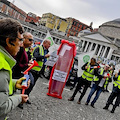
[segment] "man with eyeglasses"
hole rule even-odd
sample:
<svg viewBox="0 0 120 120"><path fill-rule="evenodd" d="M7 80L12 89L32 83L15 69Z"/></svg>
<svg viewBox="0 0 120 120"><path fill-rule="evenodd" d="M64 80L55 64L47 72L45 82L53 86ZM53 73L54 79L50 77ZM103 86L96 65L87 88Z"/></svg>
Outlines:
<svg viewBox="0 0 120 120"><path fill-rule="evenodd" d="M13 72L13 77L14 79L18 79L19 77L23 77L23 73L22 72L26 70L31 64L29 64L28 56L26 51L24 50L27 48L31 47L31 46L33 42L33 37L31 33L27 32L26 31L23 35L24 40L23 38L23 45L22 43L20 49L18 53L15 57L15 58L17 62L15 66L14 66L12 70ZM32 72L28 72L30 79L31 80L29 88L25 90L25 95L26 93L29 97L30 92L31 92L34 81L34 79L31 73ZM23 109L23 104L19 104L19 105L18 107L22 109ZM25 103L32 104L30 103L32 102L28 101Z"/></svg>
<svg viewBox="0 0 120 120"><path fill-rule="evenodd" d="M13 80L12 77L12 70L11 70L13 66L14 66L16 62L13 56L15 56L19 50L20 48L22 38L23 40L22 32L23 34L23 29L20 23L12 19L6 18L8 19L1 19L0 22L0 120L5 120L6 118L6 114L16 107L18 104L26 102L28 99L28 95L21 94L15 95L13 95L15 89L22 89L21 85L22 81L22 80L26 79L24 77L17 80ZM28 85L30 82L29 80Z"/></svg>

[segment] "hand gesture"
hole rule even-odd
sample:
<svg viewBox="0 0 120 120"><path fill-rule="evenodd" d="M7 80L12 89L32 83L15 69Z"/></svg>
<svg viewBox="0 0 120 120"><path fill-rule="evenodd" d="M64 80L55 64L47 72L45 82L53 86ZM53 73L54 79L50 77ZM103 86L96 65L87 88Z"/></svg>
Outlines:
<svg viewBox="0 0 120 120"><path fill-rule="evenodd" d="M88 69L88 66L85 66L85 69Z"/></svg>
<svg viewBox="0 0 120 120"><path fill-rule="evenodd" d="M28 66L29 67L33 64L31 63L29 63Z"/></svg>
<svg viewBox="0 0 120 120"><path fill-rule="evenodd" d="M51 55L47 54L46 53L45 58L47 58Z"/></svg>
<svg viewBox="0 0 120 120"><path fill-rule="evenodd" d="M99 67L95 66L94 65L94 69L97 69Z"/></svg>
<svg viewBox="0 0 120 120"><path fill-rule="evenodd" d="M22 94L21 93L22 100L21 104L22 102L22 104L26 102L27 102L28 98L28 95Z"/></svg>
<svg viewBox="0 0 120 120"><path fill-rule="evenodd" d="M17 81L15 87L18 89L22 89L22 85L21 85L23 80L27 79L24 77L23 77L18 80ZM29 78L27 85L28 83L28 88L30 84L30 79Z"/></svg>
<svg viewBox="0 0 120 120"><path fill-rule="evenodd" d="M104 77L105 79L108 78L108 75L105 75Z"/></svg>
<svg viewBox="0 0 120 120"><path fill-rule="evenodd" d="M116 73L115 76L116 78L118 75L118 73Z"/></svg>

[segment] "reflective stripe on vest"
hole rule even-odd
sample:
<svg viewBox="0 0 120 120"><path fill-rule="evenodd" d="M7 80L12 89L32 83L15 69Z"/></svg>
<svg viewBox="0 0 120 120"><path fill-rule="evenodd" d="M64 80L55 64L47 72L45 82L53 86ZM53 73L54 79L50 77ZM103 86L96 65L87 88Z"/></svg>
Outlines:
<svg viewBox="0 0 120 120"><path fill-rule="evenodd" d="M100 68L100 72L101 70L100 75L104 75L103 74L104 69L102 68ZM98 81L100 79L96 76L94 79L94 81Z"/></svg>
<svg viewBox="0 0 120 120"><path fill-rule="evenodd" d="M10 66L5 59L4 53L3 55L0 51L0 70L3 69L7 70L7 72L8 70L10 74L9 85L9 95L12 95L13 93L12 79L12 71L10 67Z"/></svg>
<svg viewBox="0 0 120 120"><path fill-rule="evenodd" d="M106 80L104 86L105 88L108 83L109 79L110 78L106 78Z"/></svg>
<svg viewBox="0 0 120 120"><path fill-rule="evenodd" d="M87 81L92 81L94 76L94 69L91 69L90 71L90 63L87 64L88 68L87 70L83 72L82 77L84 79L89 80Z"/></svg>
<svg viewBox="0 0 120 120"><path fill-rule="evenodd" d="M36 66L32 68L32 69L36 71L40 71L43 65L43 62L42 61L38 61L36 62L40 65L38 67ZM44 56L44 50L42 46L37 46L39 47L39 51L40 55ZM34 50L35 50L35 49L34 48ZM34 51L33 50L33 52L34 52Z"/></svg>
<svg viewBox="0 0 120 120"><path fill-rule="evenodd" d="M119 74L117 81L114 81L113 83L116 88L117 85L120 90L120 76Z"/></svg>

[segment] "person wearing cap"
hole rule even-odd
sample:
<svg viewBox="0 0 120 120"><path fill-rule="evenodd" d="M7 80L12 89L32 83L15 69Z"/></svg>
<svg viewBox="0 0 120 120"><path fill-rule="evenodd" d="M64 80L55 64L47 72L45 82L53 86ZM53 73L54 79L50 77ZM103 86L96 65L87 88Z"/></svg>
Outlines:
<svg viewBox="0 0 120 120"><path fill-rule="evenodd" d="M91 90L89 94L86 102L85 105L88 105L93 94L96 92L96 94L92 102L91 101L91 105L94 109L95 108L94 105L99 97L101 93L103 88L104 88L104 85L107 77L108 78L109 77L108 73L109 73L108 69L109 71L109 66L107 65L106 64L104 68L100 68L99 71L98 71L101 76L97 77L99 76L95 76L95 78L93 80L93 84Z"/></svg>
<svg viewBox="0 0 120 120"><path fill-rule="evenodd" d="M120 101L120 69L119 72L114 75L113 80L114 80L113 84L113 88L112 92L108 98L107 102L106 103L105 107L103 107L103 109L108 110L108 109L111 103L112 104L114 105L113 106L111 112L112 113L114 113L116 108L117 108L118 105L119 107ZM114 99L116 99L114 104L113 104Z"/></svg>

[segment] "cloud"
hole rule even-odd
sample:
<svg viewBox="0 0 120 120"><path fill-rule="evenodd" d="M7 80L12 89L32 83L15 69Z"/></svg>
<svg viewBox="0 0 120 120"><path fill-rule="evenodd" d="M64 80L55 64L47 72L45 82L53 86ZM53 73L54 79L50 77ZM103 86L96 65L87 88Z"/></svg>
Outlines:
<svg viewBox="0 0 120 120"><path fill-rule="evenodd" d="M93 27L97 27L103 23L114 19L119 18L119 13L120 9L119 4L120 6L120 1L118 0L82 0L16 0L15 3L15 5L22 9L23 11L30 12L34 12L32 13L39 15L37 16L42 16L42 14L47 13L52 13L63 18L72 17L88 25L91 23L89 22L93 22ZM11 1L13 0L8 0Z"/></svg>

